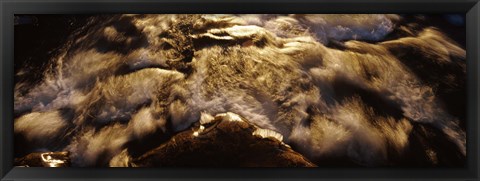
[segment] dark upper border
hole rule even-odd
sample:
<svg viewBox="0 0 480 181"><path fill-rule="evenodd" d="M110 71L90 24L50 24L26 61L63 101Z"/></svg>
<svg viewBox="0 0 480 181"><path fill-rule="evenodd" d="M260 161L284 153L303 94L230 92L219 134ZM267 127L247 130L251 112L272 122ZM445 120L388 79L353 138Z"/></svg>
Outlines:
<svg viewBox="0 0 480 181"><path fill-rule="evenodd" d="M406 179L437 180L479 180L478 142L480 128L478 123L479 117L479 79L480 21L480 3L476 0L296 0L165 0L156 1L138 0L6 0L0 0L0 36L0 54L1 58L0 67L0 174L1 180L92 180L103 179L126 180L148 180L152 179L161 180L197 180L230 179L238 180L251 179L276 180L280 179L295 180L321 179L326 180L336 179L347 180L357 179L362 180L381 179L402 180ZM92 14L118 13L466 13L467 21L467 70L468 78L467 89L468 93L467 152L468 163L465 169L384 169L372 168L350 169L289 169L285 168L269 169L214 169L134 168L127 169L123 168L98 169L90 168L13 168L13 125L13 14Z"/></svg>

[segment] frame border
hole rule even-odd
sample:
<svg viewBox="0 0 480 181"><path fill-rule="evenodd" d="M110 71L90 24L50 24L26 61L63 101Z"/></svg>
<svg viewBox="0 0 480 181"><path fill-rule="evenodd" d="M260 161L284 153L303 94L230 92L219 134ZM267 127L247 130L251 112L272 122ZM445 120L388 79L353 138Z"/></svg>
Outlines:
<svg viewBox="0 0 480 181"><path fill-rule="evenodd" d="M282 179L289 180L330 180L334 179L343 180L357 179L362 180L404 180L408 179L435 180L479 180L479 152L478 145L480 127L478 123L480 119L479 108L480 98L479 94L480 60L479 54L480 46L480 5L479 0L347 0L250 0L139 0L84 0L0 0L0 10L1 14L0 25L0 54L1 58L0 67L0 140L0 175L1 181L20 180L149 180L208 180L227 179L238 180L251 179L274 180ZM257 168L253 169L243 168L236 169L228 168L217 169L207 168L190 169L186 168L75 168L27 168L13 167L13 77L14 73L13 60L13 14L110 14L112 13L260 13L392 13L466 13L467 55L467 153L467 167L451 169L441 168L436 169L376 168L323 168L317 169Z"/></svg>

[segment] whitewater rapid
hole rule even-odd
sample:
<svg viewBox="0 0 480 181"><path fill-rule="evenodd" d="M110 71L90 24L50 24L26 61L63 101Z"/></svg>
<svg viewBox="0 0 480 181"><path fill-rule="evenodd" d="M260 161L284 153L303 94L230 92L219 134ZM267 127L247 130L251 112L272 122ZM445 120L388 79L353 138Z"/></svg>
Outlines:
<svg viewBox="0 0 480 181"><path fill-rule="evenodd" d="M158 133L173 134L183 130L200 120L201 114L214 115L229 112L237 114L259 127L280 133L285 143L312 160L333 157L346 157L361 165L389 165L393 157L402 157L404 150L408 150L415 124L430 125L445 135L445 139L454 144L462 155L467 155L465 132L460 126L460 119L449 112L437 92L439 83L455 88L463 85L454 85L457 79L465 79L465 50L434 27L413 30L399 24L402 19L400 15L112 15L94 17L83 27L76 31L54 59L49 60L51 65L39 84L15 83L14 112L19 115L14 122L15 134L23 136L33 151L69 151L74 166L107 165L112 158L128 150L128 143L134 140L142 140ZM430 61L424 65L434 64L460 69L461 75L448 75L452 80L427 82L419 76L407 61ZM389 37L395 31L403 31L402 37ZM429 154L432 163L438 160L437 154ZM438 71L433 67L425 67L425 71ZM404 56L412 52L414 56ZM432 139L426 134L425 139Z"/></svg>

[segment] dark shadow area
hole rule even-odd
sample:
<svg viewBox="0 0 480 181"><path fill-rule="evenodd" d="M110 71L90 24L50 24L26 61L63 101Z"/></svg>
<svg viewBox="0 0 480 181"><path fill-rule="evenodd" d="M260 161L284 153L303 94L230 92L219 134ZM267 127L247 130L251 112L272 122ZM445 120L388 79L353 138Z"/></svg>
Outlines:
<svg viewBox="0 0 480 181"><path fill-rule="evenodd" d="M425 124L418 123L414 123L414 126L412 132L409 137L409 144L403 156L396 159L400 166L407 167L412 167L413 164L417 167L424 167L429 166L449 168L456 167L462 167L466 166L466 157L457 149L458 147L451 141L448 138L444 133L433 127L429 125Z"/></svg>
<svg viewBox="0 0 480 181"><path fill-rule="evenodd" d="M19 19L14 28L14 70L17 74L15 77L15 83L22 82L29 84L39 83L43 78L43 74L50 65L49 64L51 59L59 54L61 48L65 43L70 35L76 30L85 24L90 16L86 15L64 15L60 16L56 15L15 15L16 19ZM18 74L22 69L22 73Z"/></svg>
<svg viewBox="0 0 480 181"><path fill-rule="evenodd" d="M398 120L403 117L403 112L400 105L394 101L386 99L382 94L386 94L387 93L382 93L367 89L355 84L355 83L345 80L341 78L337 78L333 83L333 87L336 99L338 102L342 102L347 99L351 98L355 96L358 96L366 106L373 108L374 112L379 115L386 117L390 116Z"/></svg>
<svg viewBox="0 0 480 181"><path fill-rule="evenodd" d="M441 62L436 59L425 55L422 51L417 50L413 47L403 46L391 46L387 49L412 71L426 84L434 88L434 94L442 101L443 105L450 114L460 119L460 126L465 130L466 110L466 102L467 98L466 93L466 78L467 76L465 71L466 61L456 57L450 57L453 62Z"/></svg>
<svg viewBox="0 0 480 181"><path fill-rule="evenodd" d="M97 37L89 38L89 40L96 39L97 41L92 44L90 48L95 48L97 51L102 53L111 52L111 51L125 55L139 48L148 46L148 41L146 36L139 30L136 27L133 23L133 17L122 17L116 21L108 22L104 27L110 27L114 28L111 31L115 32L114 35L106 35Z"/></svg>

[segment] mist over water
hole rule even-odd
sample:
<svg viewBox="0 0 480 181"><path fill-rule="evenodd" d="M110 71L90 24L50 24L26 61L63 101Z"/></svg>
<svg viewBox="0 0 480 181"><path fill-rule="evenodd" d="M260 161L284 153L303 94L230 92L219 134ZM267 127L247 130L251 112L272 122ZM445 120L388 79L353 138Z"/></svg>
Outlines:
<svg viewBox="0 0 480 181"><path fill-rule="evenodd" d="M336 159L347 160L362 166L404 165L403 159L415 158L411 155L423 155L428 165L447 165L464 160L467 152L465 130L458 112L449 107L457 102L464 103L466 99L456 99L465 88L465 50L435 27L422 27L406 23L400 15L114 15L92 17L85 25L73 33L54 59L49 60L49 67L39 83L15 82L14 110L16 115L14 126L16 136L21 136L29 146L27 152L42 151L70 151L73 166L107 166L115 156L128 154L129 142L148 139L159 134L171 135L186 129L205 115L214 115L227 112L238 114L256 126L281 133L284 142L303 155L320 165Z"/></svg>

